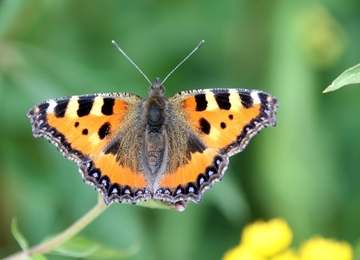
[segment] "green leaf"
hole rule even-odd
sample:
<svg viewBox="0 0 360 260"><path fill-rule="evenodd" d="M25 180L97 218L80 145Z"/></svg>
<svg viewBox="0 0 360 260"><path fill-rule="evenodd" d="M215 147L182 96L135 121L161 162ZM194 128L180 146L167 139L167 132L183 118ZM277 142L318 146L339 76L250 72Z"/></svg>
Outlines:
<svg viewBox="0 0 360 260"><path fill-rule="evenodd" d="M131 256L135 254L138 250L131 249L124 251L120 251L112 249L107 248L93 241L80 237L73 237L64 243L50 251L49 253L65 256L77 258L98 259L103 259L108 258L106 259L114 258L112 259L126 258Z"/></svg>
<svg viewBox="0 0 360 260"><path fill-rule="evenodd" d="M18 226L17 225L17 221L15 218L12 220L11 227L11 231L14 237L24 252L25 251L29 248L28 246L28 243L24 236L23 236L19 230Z"/></svg>
<svg viewBox="0 0 360 260"><path fill-rule="evenodd" d="M91 255L88 256L87 259L113 259L128 258L134 255L139 251L139 247L138 246L134 246L126 250L120 251L109 248L103 247L101 247Z"/></svg>
<svg viewBox="0 0 360 260"><path fill-rule="evenodd" d="M336 90L346 85L360 83L360 64L358 64L353 67L352 67L345 71L333 81L331 85L326 88L323 92L324 93Z"/></svg>
<svg viewBox="0 0 360 260"><path fill-rule="evenodd" d="M77 237L73 237L57 247L50 251L50 253L60 254L61 255L75 257L79 257L79 258L88 256L95 252L101 246L97 244L84 238Z"/></svg>

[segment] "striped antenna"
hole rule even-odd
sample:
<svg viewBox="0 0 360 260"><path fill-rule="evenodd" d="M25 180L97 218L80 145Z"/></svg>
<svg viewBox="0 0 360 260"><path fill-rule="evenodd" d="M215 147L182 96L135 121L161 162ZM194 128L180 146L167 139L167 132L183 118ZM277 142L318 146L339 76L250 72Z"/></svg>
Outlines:
<svg viewBox="0 0 360 260"><path fill-rule="evenodd" d="M166 81L169 76L180 66L196 51L198 50L205 41L203 40L201 40L199 44L182 60L170 73L166 76L162 82L162 84Z"/></svg>
<svg viewBox="0 0 360 260"><path fill-rule="evenodd" d="M151 82L142 70L133 62L130 58L119 46L113 39L112 42L117 49L128 59L133 66L135 66L135 67L144 77L149 83L151 86L152 84Z"/></svg>

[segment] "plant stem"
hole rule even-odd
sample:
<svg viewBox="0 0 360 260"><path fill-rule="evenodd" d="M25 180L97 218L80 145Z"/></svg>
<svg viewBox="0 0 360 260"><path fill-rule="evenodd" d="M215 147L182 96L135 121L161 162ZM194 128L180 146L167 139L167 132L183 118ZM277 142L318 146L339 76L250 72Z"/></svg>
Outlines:
<svg viewBox="0 0 360 260"><path fill-rule="evenodd" d="M29 259L30 256L36 253L38 254L45 253L65 242L74 236L78 233L89 224L107 208L106 204L103 202L102 198L99 197L98 203L88 212L82 217L61 233L54 237L49 240L39 244L31 248L26 251L18 252L3 259L10 260Z"/></svg>

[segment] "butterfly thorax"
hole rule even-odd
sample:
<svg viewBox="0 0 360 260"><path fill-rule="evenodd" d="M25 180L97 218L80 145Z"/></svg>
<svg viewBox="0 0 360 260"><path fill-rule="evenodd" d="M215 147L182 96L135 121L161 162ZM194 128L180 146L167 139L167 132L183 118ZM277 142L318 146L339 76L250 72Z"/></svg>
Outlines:
<svg viewBox="0 0 360 260"><path fill-rule="evenodd" d="M150 87L149 92L149 97L145 102L144 111L146 111L145 118L146 124L144 140L142 150L142 156L143 168L148 169L152 175L156 175L163 172L166 167L166 163L164 159L167 155L166 133L164 130L165 115L166 111L167 102L164 94L165 90L161 83L160 79L157 78L154 84Z"/></svg>

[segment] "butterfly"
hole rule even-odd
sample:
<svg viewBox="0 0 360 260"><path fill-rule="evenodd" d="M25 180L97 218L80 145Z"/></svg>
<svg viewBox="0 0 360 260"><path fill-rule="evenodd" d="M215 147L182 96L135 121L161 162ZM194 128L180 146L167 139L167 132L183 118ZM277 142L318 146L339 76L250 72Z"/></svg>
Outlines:
<svg viewBox="0 0 360 260"><path fill-rule="evenodd" d="M32 107L27 114L31 122L33 137L43 137L55 145L64 157L77 163L79 171L84 181L92 186L101 193L106 204L114 202L130 202L134 204L140 201L152 199L163 201L172 204L190 201L199 203L205 190L211 187L213 183L221 180L229 164L229 157L244 150L253 136L266 127L277 125L275 119L278 100L273 96L260 90L234 89L225 88L192 90L179 92L169 98L165 97L165 89L161 80L158 77L150 87L148 97L145 99L137 95L126 93L107 93L73 96L55 99L50 99Z"/></svg>

